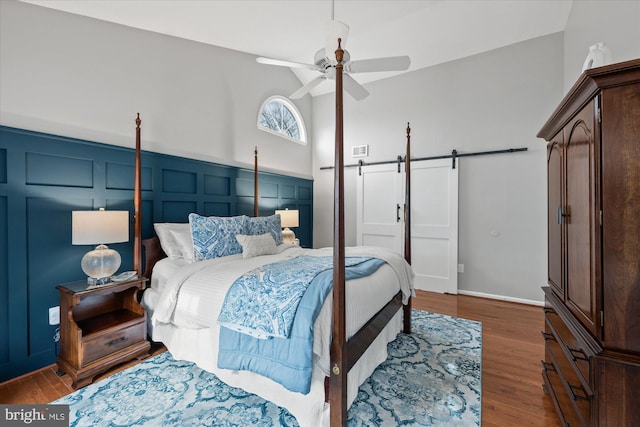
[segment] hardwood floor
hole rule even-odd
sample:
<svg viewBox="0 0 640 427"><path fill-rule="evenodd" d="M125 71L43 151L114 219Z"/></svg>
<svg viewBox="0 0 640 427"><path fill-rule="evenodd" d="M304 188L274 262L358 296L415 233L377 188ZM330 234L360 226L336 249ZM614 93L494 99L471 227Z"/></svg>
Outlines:
<svg viewBox="0 0 640 427"><path fill-rule="evenodd" d="M483 343L482 366L482 427L527 426L561 427L551 399L542 389L541 366L540 362L544 357L544 343L539 332L544 329L544 317L541 307L513 303L461 295L446 295L417 291L418 297L413 299L413 308L449 315L482 322Z"/></svg>
<svg viewBox="0 0 640 427"><path fill-rule="evenodd" d="M482 369L482 427L525 426L560 427L550 396L544 393L541 387L542 382L540 360L544 358L544 344L540 334L544 327L544 317L540 307L512 303L461 295L446 295L417 291L417 298L413 298L413 308L435 312L482 322L483 342ZM68 376L58 376L53 365L23 376L0 384L0 403L42 404L50 402L72 392L71 381ZM100 379L138 363L133 361L117 367L96 378ZM152 354L158 354L166 350L160 345L152 345Z"/></svg>

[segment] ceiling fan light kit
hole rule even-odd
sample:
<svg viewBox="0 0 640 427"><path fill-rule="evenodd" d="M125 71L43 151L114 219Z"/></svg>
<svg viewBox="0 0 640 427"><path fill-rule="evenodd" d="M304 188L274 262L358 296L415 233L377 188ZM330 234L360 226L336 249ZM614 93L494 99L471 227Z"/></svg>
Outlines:
<svg viewBox="0 0 640 427"><path fill-rule="evenodd" d="M330 58L335 65L335 51L337 48L337 40L341 38L341 44L343 51L345 48L349 31L349 26L340 21L332 19L332 20L326 22L325 50L325 57Z"/></svg>
<svg viewBox="0 0 640 427"><path fill-rule="evenodd" d="M314 56L314 64L307 64L270 58L258 57L256 61L262 64L299 68L319 71L321 75L313 79L290 95L290 99L297 99L304 96L325 80L335 78L335 51L338 45L338 39L341 39L341 45L344 50L349 32L349 26L342 22L332 19L326 25L325 47L318 50ZM403 56L388 57L351 61L349 52L345 49L342 63L344 68L343 81L345 91L357 100L362 100L370 94L364 87L349 75L354 73L388 71L403 71L408 69L410 65L410 57Z"/></svg>

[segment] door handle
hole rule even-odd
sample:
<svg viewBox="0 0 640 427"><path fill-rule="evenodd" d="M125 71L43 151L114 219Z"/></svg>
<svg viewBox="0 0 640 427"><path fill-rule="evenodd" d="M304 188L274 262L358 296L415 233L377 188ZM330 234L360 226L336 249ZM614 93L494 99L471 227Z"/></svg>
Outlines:
<svg viewBox="0 0 640 427"><path fill-rule="evenodd" d="M561 206L558 206L557 213L557 222L558 224L562 224L563 223L563 219L562 210Z"/></svg>
<svg viewBox="0 0 640 427"><path fill-rule="evenodd" d="M396 211L397 218L397 222L400 222L401 221L400 214L400 208L401 210L400 204L397 204L397 213Z"/></svg>
<svg viewBox="0 0 640 427"><path fill-rule="evenodd" d="M558 224L563 224L565 223L567 218L569 218L569 213L567 213L563 212L562 208L559 204L558 209Z"/></svg>

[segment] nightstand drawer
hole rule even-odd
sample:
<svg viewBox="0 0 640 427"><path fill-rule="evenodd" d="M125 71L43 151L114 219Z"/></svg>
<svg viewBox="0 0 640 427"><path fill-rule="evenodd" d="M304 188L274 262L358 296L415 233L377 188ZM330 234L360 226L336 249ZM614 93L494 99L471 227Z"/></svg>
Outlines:
<svg viewBox="0 0 640 427"><path fill-rule="evenodd" d="M87 364L125 348L145 340L145 323L142 321L137 324L129 327L111 332L95 337L91 337L83 341L82 345L84 357L83 364Z"/></svg>

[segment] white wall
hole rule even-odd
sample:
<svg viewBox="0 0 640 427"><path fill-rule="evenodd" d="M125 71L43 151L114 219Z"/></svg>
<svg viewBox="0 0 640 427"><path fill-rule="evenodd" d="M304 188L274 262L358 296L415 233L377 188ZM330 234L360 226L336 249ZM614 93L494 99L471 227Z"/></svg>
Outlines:
<svg viewBox="0 0 640 427"><path fill-rule="evenodd" d="M259 65L252 55L158 34L10 0L0 0L0 124L127 147L134 147L135 114L140 111L142 120L142 149L226 164L252 167L254 145L259 147L261 169L309 178L311 165L311 144L303 146L256 129L257 115L262 102L272 94L286 95L297 89L301 83L288 68ZM307 97L296 102L311 136L311 98Z"/></svg>
<svg viewBox="0 0 640 427"><path fill-rule="evenodd" d="M139 30L9 0L0 0L0 124L123 146L133 147L135 113L140 111L143 121L143 149L234 165L251 166L254 145L260 147L260 168L315 179L314 246L328 246L332 240L333 172L318 169L333 163L333 94L295 101L305 120L312 144L301 146L257 130L255 124L259 106L270 95L291 93L299 87L299 80L286 68L257 65L252 55ZM372 95L361 103L345 97L345 159L352 145L370 144L370 161L393 159L404 152L406 122L411 121L414 157L444 154L455 148L460 152L527 147L527 153L460 159L460 262L465 264L465 273L459 276L460 290L542 301L540 287L546 283L546 201L544 143L534 136L580 73L589 45L604 40L612 49L615 62L640 57L640 1L575 1L564 32L366 85ZM355 244L355 191L355 169L347 169L347 244ZM499 237L491 237L492 230L499 231Z"/></svg>
<svg viewBox="0 0 640 427"><path fill-rule="evenodd" d="M603 42L612 49L613 62L620 62L640 58L640 1L636 0L608 1L574 1L565 29L564 91L568 92L581 73L584 62L589 52L589 46L599 42Z"/></svg>
<svg viewBox="0 0 640 427"><path fill-rule="evenodd" d="M511 148L528 147L528 152L459 159L459 262L465 264L465 272L459 275L459 290L542 302L541 286L546 285L546 173L545 142L536 138L536 133L553 111L562 95L563 35L559 33L369 84L371 96L358 103L345 94L345 163L351 163L350 150L352 145L369 144L370 154L366 161L392 160L405 151L405 124L412 122L412 158L446 154L457 148L459 153ZM333 164L334 94L314 98L313 110L314 136L314 247L332 245L332 217L333 171L318 168ZM346 169L346 243L355 245L355 184L357 170ZM494 230L499 233L499 237L491 237Z"/></svg>

